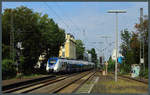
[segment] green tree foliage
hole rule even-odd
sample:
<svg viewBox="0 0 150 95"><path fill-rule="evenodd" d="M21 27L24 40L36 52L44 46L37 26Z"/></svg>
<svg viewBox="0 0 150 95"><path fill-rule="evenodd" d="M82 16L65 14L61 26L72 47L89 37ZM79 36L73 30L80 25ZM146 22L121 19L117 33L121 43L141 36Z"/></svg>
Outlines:
<svg viewBox="0 0 150 95"><path fill-rule="evenodd" d="M143 45L143 41L141 41L139 33L140 35L141 33L141 38L144 38L144 60L146 68L146 72L147 71L148 65L148 19L146 18L145 17L143 23L137 24L139 23L135 24L136 31L134 32L130 32L126 29L123 31L121 31L121 35L122 43L120 47L121 47L121 52L125 59L124 60L123 64L121 64L120 68L122 71L123 72L128 72L128 74L131 70L131 65L134 64L139 64L140 62L140 40Z"/></svg>
<svg viewBox="0 0 150 95"><path fill-rule="evenodd" d="M90 49L92 50L88 50L88 54L89 52L92 56L92 62L97 63L97 55L94 48Z"/></svg>
<svg viewBox="0 0 150 95"><path fill-rule="evenodd" d="M46 51L46 56L47 58L52 57L58 57L60 46L63 45L64 41L65 43L65 30L59 28L57 24L52 20L54 19L49 19L47 14L45 14L45 15L41 17L40 22L40 27L42 35L41 34L42 38L41 36L42 39L41 44L42 47L41 47L43 51L42 52Z"/></svg>
<svg viewBox="0 0 150 95"><path fill-rule="evenodd" d="M108 65L109 63L108 68L108 72L114 72L115 68L115 61L112 60L111 55L108 61Z"/></svg>
<svg viewBox="0 0 150 95"><path fill-rule="evenodd" d="M122 63L120 67L121 71L126 71L129 73L131 70L131 65L134 64L138 64L139 62L139 51L138 53L139 49L139 45L138 36L136 33L132 32L133 33L129 32L126 28L124 31L121 31L121 35L122 43L120 47L121 47L121 52L124 57L124 60L123 65ZM125 68L127 69L125 70L123 69ZM125 67L129 67L127 68Z"/></svg>
<svg viewBox="0 0 150 95"><path fill-rule="evenodd" d="M24 48L22 51L23 60L21 59L19 59L23 61L22 64L23 73L27 74L33 72L34 68L33 68L35 64L36 64L41 53L42 53L46 51L47 57L48 58L52 56L58 56L59 51L59 47L64 43L65 39L65 32L64 30L59 28L57 24L50 18L49 19L47 14L46 14L42 16L41 15L40 13L34 12L30 9L26 7L22 6L14 9L5 9L3 14L2 15L2 25L3 37L2 41L3 47L3 58L5 58L9 59L9 55L10 51L9 52L10 44L10 32L13 31L14 31L14 45L16 50L16 45L18 42L22 42L22 47ZM10 28L13 27L13 30Z"/></svg>
<svg viewBox="0 0 150 95"><path fill-rule="evenodd" d="M83 60L83 56L85 49L83 42L80 40L76 40L76 53L77 59L79 59Z"/></svg>
<svg viewBox="0 0 150 95"><path fill-rule="evenodd" d="M15 65L13 61L9 59L5 59L3 60L2 61L2 77L3 75L2 79L6 79L16 76L16 70Z"/></svg>
<svg viewBox="0 0 150 95"><path fill-rule="evenodd" d="M138 36L137 34L133 32L131 33L126 29L123 31L121 31L121 37L122 41L121 48L121 52L125 59L125 63L130 64L134 64L139 63L138 59L139 57L139 53L138 55L139 51L138 53L139 49L139 45ZM133 60L136 59L138 60Z"/></svg>
<svg viewBox="0 0 150 95"><path fill-rule="evenodd" d="M144 58L145 66L148 67L148 18L146 14L143 19L143 22L141 23L137 23L135 24L136 32L139 34L141 34L142 41L142 45L143 45L143 41L144 43ZM142 40L144 39L144 41Z"/></svg>
<svg viewBox="0 0 150 95"><path fill-rule="evenodd" d="M121 41L122 39L121 47L121 51L122 55L126 58L126 56L128 52L130 49L130 45L131 33L128 33L130 32L126 29L123 31L121 31Z"/></svg>
<svg viewBox="0 0 150 95"><path fill-rule="evenodd" d="M10 46L8 45L2 44L2 59L7 59L5 58L10 59Z"/></svg>
<svg viewBox="0 0 150 95"><path fill-rule="evenodd" d="M133 32L132 35L130 43L131 50L131 54L130 58L132 58L129 60L133 60L129 62L133 63L131 64L139 64L140 62L139 61L140 55L139 57L140 53L140 43L138 38L138 34ZM134 60L134 63L133 61Z"/></svg>

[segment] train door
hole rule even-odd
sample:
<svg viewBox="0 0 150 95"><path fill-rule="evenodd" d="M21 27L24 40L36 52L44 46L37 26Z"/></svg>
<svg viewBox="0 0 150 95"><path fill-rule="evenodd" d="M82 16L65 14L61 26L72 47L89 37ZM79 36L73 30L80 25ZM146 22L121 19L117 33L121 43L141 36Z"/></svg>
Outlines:
<svg viewBox="0 0 150 95"><path fill-rule="evenodd" d="M63 61L61 62L62 66L62 71L65 71L65 62Z"/></svg>
<svg viewBox="0 0 150 95"><path fill-rule="evenodd" d="M64 71L67 72L67 63L68 62L64 61Z"/></svg>

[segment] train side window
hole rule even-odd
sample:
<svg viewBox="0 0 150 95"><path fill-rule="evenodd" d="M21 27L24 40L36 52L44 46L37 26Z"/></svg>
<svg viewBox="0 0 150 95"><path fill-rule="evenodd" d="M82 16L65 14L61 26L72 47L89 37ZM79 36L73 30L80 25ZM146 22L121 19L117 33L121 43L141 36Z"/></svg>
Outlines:
<svg viewBox="0 0 150 95"><path fill-rule="evenodd" d="M64 65L64 62L61 62L63 68Z"/></svg>
<svg viewBox="0 0 150 95"><path fill-rule="evenodd" d="M64 63L64 68L66 65L64 61Z"/></svg>
<svg viewBox="0 0 150 95"><path fill-rule="evenodd" d="M65 66L67 66L67 62L65 62Z"/></svg>
<svg viewBox="0 0 150 95"><path fill-rule="evenodd" d="M63 62L62 66L63 64L63 68L65 66L65 62Z"/></svg>

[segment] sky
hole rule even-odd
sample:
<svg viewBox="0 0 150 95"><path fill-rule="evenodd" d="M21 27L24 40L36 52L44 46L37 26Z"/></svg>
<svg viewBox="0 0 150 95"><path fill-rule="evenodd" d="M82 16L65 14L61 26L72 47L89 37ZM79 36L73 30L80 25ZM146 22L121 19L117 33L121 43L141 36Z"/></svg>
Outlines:
<svg viewBox="0 0 150 95"><path fill-rule="evenodd" d="M95 48L98 55L99 56L103 54L104 53L106 60L108 59L114 48L115 44L116 22L116 15L114 14L107 13L108 10L126 10L127 12L128 13L123 13L118 15L118 29L119 35L118 33L119 47L121 43L120 35L120 31L124 29L128 29L130 31L137 31L134 27L135 23L139 23L140 12L140 8L143 8L143 11L144 15L148 15L148 2L2 2L2 12L3 12L5 8L15 8L21 6L25 6L32 9L33 11L42 13L43 14L48 14L49 18L53 18L56 23L62 28L65 29L66 33L70 33L74 35L75 39L79 39L82 40L85 46L86 50L93 48ZM108 37L106 38L102 38L102 36ZM105 47L105 51L101 52Z"/></svg>

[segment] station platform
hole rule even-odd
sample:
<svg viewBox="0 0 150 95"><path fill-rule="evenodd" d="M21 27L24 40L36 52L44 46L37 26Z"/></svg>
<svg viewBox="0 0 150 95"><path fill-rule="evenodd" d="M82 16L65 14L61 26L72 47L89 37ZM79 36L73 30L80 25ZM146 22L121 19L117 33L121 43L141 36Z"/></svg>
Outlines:
<svg viewBox="0 0 150 95"><path fill-rule="evenodd" d="M113 94L118 93L123 94L127 93L138 94L147 94L148 92L148 84L144 84L144 83L129 79L126 79L118 76L118 79L116 83L114 77L114 75L113 74L109 74L104 76L100 73L102 72L97 72L99 73L96 73L94 77L83 85L81 88L76 91L76 93L91 93L95 94L97 93L104 94L104 93L108 94L112 93Z"/></svg>

